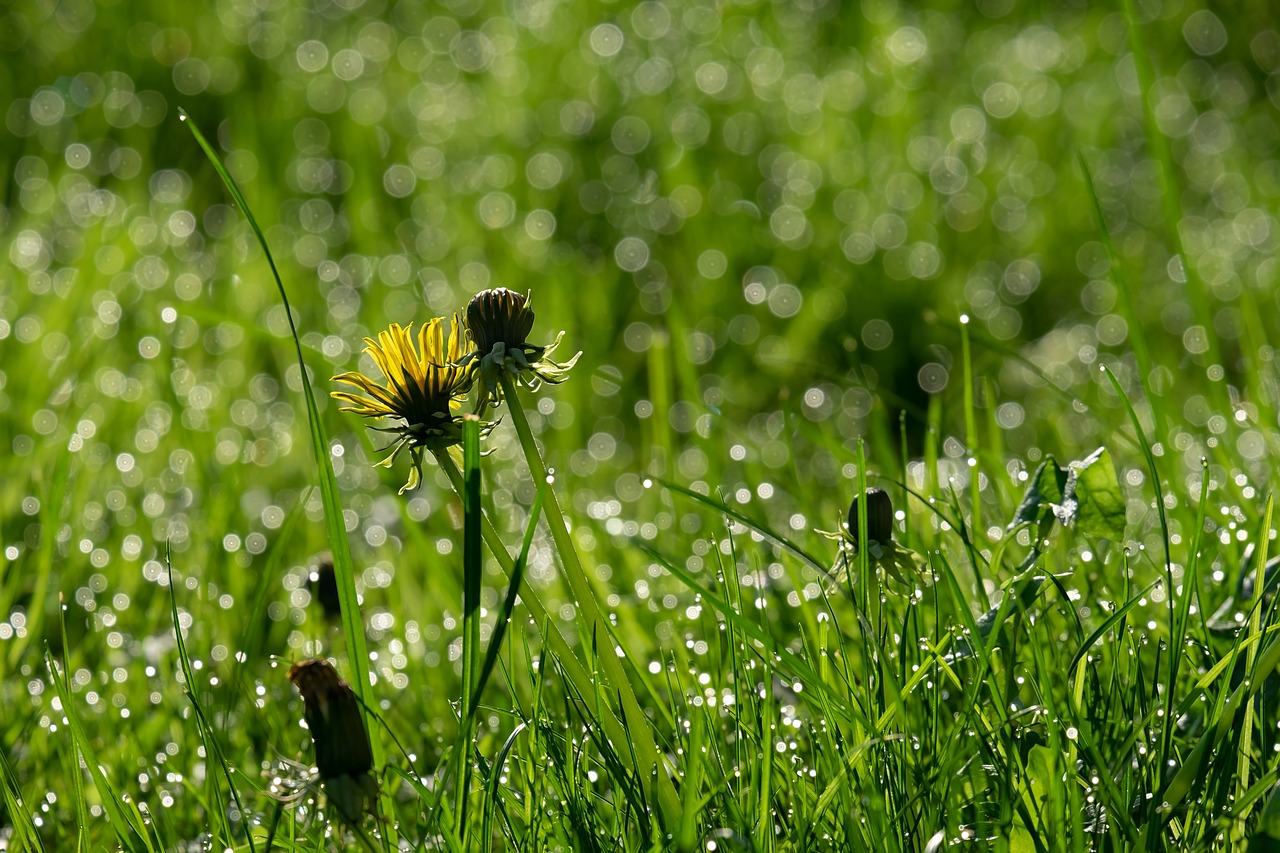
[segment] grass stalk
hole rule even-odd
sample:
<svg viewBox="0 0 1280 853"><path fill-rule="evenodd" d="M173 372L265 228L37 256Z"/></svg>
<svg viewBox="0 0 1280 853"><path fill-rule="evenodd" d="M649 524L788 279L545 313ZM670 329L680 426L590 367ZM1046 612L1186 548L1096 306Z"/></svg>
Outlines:
<svg viewBox="0 0 1280 853"><path fill-rule="evenodd" d="M463 545L463 609L462 682L459 703L460 729L455 751L455 768L456 802L455 806L456 832L465 850L470 848L470 836L468 816L468 805L475 738L475 715L480 657L480 599L483 569L482 540L483 512L481 501L481 466L479 420L469 416L463 423L463 500L464 522Z"/></svg>
<svg viewBox="0 0 1280 853"><path fill-rule="evenodd" d="M377 704L370 691L369 657L359 599L355 584L355 571L337 482L330 456L329 443L312 387L299 333L281 276L264 234L237 184L216 152L184 111L179 115L189 129L248 223L265 256L285 311L300 373L309 430L310 445L317 467L326 530L333 561L349 664L353 673L350 682L360 701L370 739L374 766L381 767L384 761L384 752L375 719L368 709ZM395 827L388 811L388 827ZM383 805L389 808L390 800L384 796Z"/></svg>
<svg viewBox="0 0 1280 853"><path fill-rule="evenodd" d="M1255 598L1248 622L1248 636L1255 636L1261 634L1266 599L1263 593L1266 587L1266 572L1274 498L1269 494L1258 539L1254 584ZM1253 701L1244 703L1244 717L1241 727L1236 772L1234 799L1238 804L1244 801L1249 790L1250 769L1253 758L1253 733L1255 721L1255 705ZM1258 653L1258 644L1253 644L1247 650L1245 656L1246 680L1253 681L1260 675L1264 678L1272 674L1270 670L1260 673L1255 670ZM1232 837L1237 843L1244 840L1245 832L1244 823L1249 807L1237 805L1233 818Z"/></svg>
<svg viewBox="0 0 1280 853"><path fill-rule="evenodd" d="M979 465L979 442L975 408L974 381L969 333L969 318L967 314L960 317L960 332L962 356L963 382L963 398L965 429L965 440L969 470L971 525L972 535L980 541L986 542L986 531L982 524L981 496ZM987 406L992 405L988 399Z"/></svg>
<svg viewBox="0 0 1280 853"><path fill-rule="evenodd" d="M580 654L572 648L557 627L557 621L533 590L526 590L521 596L521 600L529 610L551 652L557 659L566 678L580 696L591 696L595 690L596 672L580 660ZM486 516L484 520L482 534L486 543L510 582L517 577L517 564L507 551L497 530ZM608 703L600 707L599 721L607 738L615 744L627 743L636 734ZM464 490L463 474L447 453L437 458L442 470L460 496ZM642 765L633 762L630 768L645 784L645 790L649 792L651 783L642 773ZM621 755L625 757L630 755L624 750ZM670 796L676 796L673 788ZM531 709L525 709L527 715Z"/></svg>
<svg viewBox="0 0 1280 853"><path fill-rule="evenodd" d="M192 707L200 739L206 755L215 759L226 781L229 794L241 816L241 820L245 827L250 853L256 853L248 812L245 808L235 784L231 767L216 733L210 725L195 688L196 682L179 613L170 557L167 553L165 562L176 647L183 677L183 690ZM234 834L226 809L222 805L220 792L217 787L216 778L211 773L207 779L207 789L211 794L216 809L209 810L218 815L228 845L233 844Z"/></svg>
<svg viewBox="0 0 1280 853"><path fill-rule="evenodd" d="M85 726L78 707L78 701L72 692L65 669L56 664L50 650L46 648L44 660L50 681L60 702L75 752L91 778L98 793L104 815L108 821L120 848L131 853L156 853L160 849L132 800L122 794L105 771L105 766L98 757L97 746ZM60 607L64 654L68 651L66 639L65 616ZM74 772L81 772L78 765Z"/></svg>
<svg viewBox="0 0 1280 853"><path fill-rule="evenodd" d="M567 580L593 647L599 647L599 660L610 688L616 691L621 703L623 718L638 760L637 771L645 790L657 805L663 826L673 831L678 826L679 800L653 735L652 726L638 703L630 680L622 666L619 647L600 611L596 596L580 560L553 487L548 487L545 505L546 519ZM502 381L504 396L532 477L536 483L551 482L512 379L504 375Z"/></svg>

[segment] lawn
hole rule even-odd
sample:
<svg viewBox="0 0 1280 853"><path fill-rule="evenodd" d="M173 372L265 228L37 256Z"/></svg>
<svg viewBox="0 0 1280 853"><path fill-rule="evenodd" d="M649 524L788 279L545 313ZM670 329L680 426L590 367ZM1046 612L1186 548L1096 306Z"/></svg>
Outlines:
<svg viewBox="0 0 1280 853"><path fill-rule="evenodd" d="M451 850L905 851L1268 850L1280 844L1280 653L1273 485L1280 451L1280 381L1276 368L1280 221L1280 20L1264 0L1224 7L1172 0L1054 3L791 0L718 2L227 0L212 4L15 0L0 18L0 555L0 851Z"/></svg>

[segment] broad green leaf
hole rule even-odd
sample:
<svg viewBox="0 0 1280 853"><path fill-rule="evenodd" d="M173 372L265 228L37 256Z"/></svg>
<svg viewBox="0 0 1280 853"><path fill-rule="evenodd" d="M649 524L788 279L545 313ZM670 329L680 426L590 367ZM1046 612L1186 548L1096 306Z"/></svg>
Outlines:
<svg viewBox="0 0 1280 853"><path fill-rule="evenodd" d="M1052 455L1047 455L1032 477L1022 500L1007 528L1011 530L1024 523L1037 523L1042 525L1041 533L1046 534L1048 529L1043 529L1044 523L1052 518L1053 507L1062 505L1064 498L1064 491L1068 478L1067 472L1060 467Z"/></svg>
<svg viewBox="0 0 1280 853"><path fill-rule="evenodd" d="M1069 464L1067 482L1064 491L1064 508L1068 508L1076 529L1087 534L1116 541L1123 539L1126 521L1125 503L1110 455L1105 447L1100 447L1087 457Z"/></svg>

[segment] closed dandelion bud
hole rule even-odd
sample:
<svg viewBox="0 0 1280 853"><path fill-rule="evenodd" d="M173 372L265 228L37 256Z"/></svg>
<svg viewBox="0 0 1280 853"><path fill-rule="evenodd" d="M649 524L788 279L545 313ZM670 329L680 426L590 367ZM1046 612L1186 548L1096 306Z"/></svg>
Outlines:
<svg viewBox="0 0 1280 853"><path fill-rule="evenodd" d="M535 317L525 295L505 288L496 288L483 291L472 298L466 309L466 325L481 356L488 355L496 344L502 344L507 351L527 347L527 338L532 330Z"/></svg>
<svg viewBox="0 0 1280 853"><path fill-rule="evenodd" d="M501 287L482 291L472 298L466 309L465 325L476 348L459 363L468 371L468 376L479 383L481 391L477 398L477 413L502 402L502 383L504 379L534 389L544 384L558 384L565 379L581 353L576 354L566 362L555 361L551 356L561 341L563 331L548 344L538 345L529 342L535 318L528 296Z"/></svg>
<svg viewBox="0 0 1280 853"><path fill-rule="evenodd" d="M345 822L357 824L364 814L373 810L378 786L372 774L372 751L358 700L353 690L326 660L314 659L293 664L287 676L298 689L304 701L304 716L315 747L317 769L330 803Z"/></svg>
<svg viewBox="0 0 1280 853"><path fill-rule="evenodd" d="M856 542L859 532L859 513L865 511L867 536L870 541L885 544L891 541L893 533L893 511L891 499L887 492L878 488L867 488L864 501L860 501L857 496L852 501L848 517L848 531Z"/></svg>

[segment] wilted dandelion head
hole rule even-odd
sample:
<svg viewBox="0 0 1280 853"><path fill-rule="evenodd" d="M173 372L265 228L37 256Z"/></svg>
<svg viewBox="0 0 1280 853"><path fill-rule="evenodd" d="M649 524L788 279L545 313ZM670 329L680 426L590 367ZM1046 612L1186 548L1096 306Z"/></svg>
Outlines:
<svg viewBox="0 0 1280 853"><path fill-rule="evenodd" d="M348 372L335 376L332 381L348 384L362 391L363 395L341 390L331 392L332 397L353 404L340 410L375 419L389 418L400 422L393 426L371 428L399 436L390 447L390 454L377 464L389 468L403 449L410 448L413 464L409 479L400 492L416 488L421 480L422 449L438 453L462 441L462 418L456 412L474 380L471 373L460 364L464 357L464 343L457 315L452 318L446 345L442 318L431 319L420 328L416 343L410 330L393 323L375 339L365 338L367 352L385 377L384 385L359 372Z"/></svg>
<svg viewBox="0 0 1280 853"><path fill-rule="evenodd" d="M315 659L295 663L287 675L303 697L305 720L315 746L317 770L330 802L344 822L355 824L368 812L372 811L377 793L377 784L372 775L372 752L359 701L351 687L341 679L329 661Z"/></svg>
<svg viewBox="0 0 1280 853"><path fill-rule="evenodd" d="M566 362L556 362L550 357L563 338L563 331L549 344L537 345L527 342L535 320L528 296L503 288L481 291L472 298L466 309L466 327L477 349L463 359L471 377L479 377L482 389L476 404L478 410L501 402L501 380L505 376L517 383L536 388L543 383L556 384L563 381L582 353L576 354Z"/></svg>

